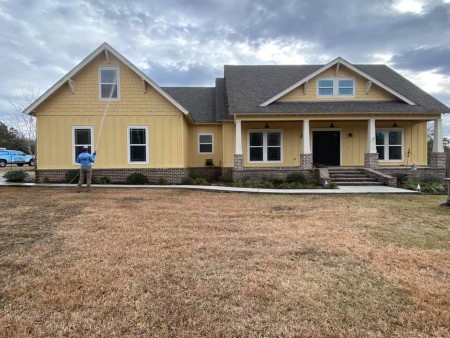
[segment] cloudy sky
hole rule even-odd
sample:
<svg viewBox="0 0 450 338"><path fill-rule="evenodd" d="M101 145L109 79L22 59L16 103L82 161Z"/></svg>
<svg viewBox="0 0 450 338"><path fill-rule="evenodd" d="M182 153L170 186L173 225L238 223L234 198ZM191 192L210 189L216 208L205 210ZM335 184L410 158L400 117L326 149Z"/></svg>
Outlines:
<svg viewBox="0 0 450 338"><path fill-rule="evenodd" d="M256 1L240 0L138 0L84 0L0 0L0 121L10 109L10 102L14 100L29 86L44 92L79 62L102 43L106 41L147 74L161 86L213 86L215 77L223 76L223 64L311 64L326 63L340 55L352 63L385 63L445 103L450 106L450 0L260 0ZM450 115L444 120L444 135L450 135Z"/></svg>

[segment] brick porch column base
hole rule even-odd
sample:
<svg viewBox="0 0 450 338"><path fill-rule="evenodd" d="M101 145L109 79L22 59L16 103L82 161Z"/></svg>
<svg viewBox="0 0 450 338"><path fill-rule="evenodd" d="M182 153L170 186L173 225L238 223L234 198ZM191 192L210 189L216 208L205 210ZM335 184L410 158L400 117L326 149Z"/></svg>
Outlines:
<svg viewBox="0 0 450 338"><path fill-rule="evenodd" d="M431 153L430 162L430 167L435 168L446 168L446 156L445 152L433 152Z"/></svg>
<svg viewBox="0 0 450 338"><path fill-rule="evenodd" d="M241 179L241 175L240 174L241 172L244 168L244 162L243 155L241 154L235 154L234 157L234 165L232 175L233 181L235 181Z"/></svg>
<svg viewBox="0 0 450 338"><path fill-rule="evenodd" d="M243 155L241 154L239 155L235 154L234 157L234 169L237 170L242 170L244 167L243 163L244 165Z"/></svg>
<svg viewBox="0 0 450 338"><path fill-rule="evenodd" d="M378 153L365 153L364 156L364 167L369 168L373 168L378 167L379 158Z"/></svg>
<svg viewBox="0 0 450 338"><path fill-rule="evenodd" d="M312 169L313 165L313 158L312 154L300 154L300 165L301 169L305 170L309 170Z"/></svg>

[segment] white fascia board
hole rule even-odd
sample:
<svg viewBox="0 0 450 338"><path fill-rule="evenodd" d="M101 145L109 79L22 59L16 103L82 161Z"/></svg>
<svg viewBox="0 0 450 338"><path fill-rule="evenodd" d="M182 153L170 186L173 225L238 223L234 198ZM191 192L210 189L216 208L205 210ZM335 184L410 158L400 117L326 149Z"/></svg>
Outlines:
<svg viewBox="0 0 450 338"><path fill-rule="evenodd" d="M401 94L389 87L385 85L379 81L368 74L357 68L344 59L340 57L338 57L309 75L297 82L271 98L260 105L261 106L266 106L280 98L296 88L333 66L339 63L344 65L351 70L376 84L393 95L411 105L417 105L415 103Z"/></svg>
<svg viewBox="0 0 450 338"><path fill-rule="evenodd" d="M163 90L152 80L144 73L135 66L128 60L108 44L105 42L90 54L54 85L43 94L27 108L22 112L29 115L38 106L71 78L86 66L90 62L101 53L106 50L115 56L119 60L135 72L138 76L144 80L174 105L187 116L192 120L188 110L186 109L167 93Z"/></svg>

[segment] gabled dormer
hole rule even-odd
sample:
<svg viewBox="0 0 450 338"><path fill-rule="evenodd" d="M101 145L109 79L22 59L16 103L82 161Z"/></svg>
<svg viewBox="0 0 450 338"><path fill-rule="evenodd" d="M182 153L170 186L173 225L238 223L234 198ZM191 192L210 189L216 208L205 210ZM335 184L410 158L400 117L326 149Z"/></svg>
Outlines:
<svg viewBox="0 0 450 338"><path fill-rule="evenodd" d="M337 101L402 101L410 105L415 105L415 103L390 87L381 82L354 65L339 57L329 63L306 76L261 104L260 106L267 106L274 102L301 102L322 101L324 102Z"/></svg>

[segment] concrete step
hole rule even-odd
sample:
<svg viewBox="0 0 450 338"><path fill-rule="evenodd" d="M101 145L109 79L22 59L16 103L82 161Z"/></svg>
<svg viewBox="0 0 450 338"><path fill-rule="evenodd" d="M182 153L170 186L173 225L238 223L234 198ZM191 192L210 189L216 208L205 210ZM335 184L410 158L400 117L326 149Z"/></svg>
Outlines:
<svg viewBox="0 0 450 338"><path fill-rule="evenodd" d="M347 177L351 178L356 177L354 178L361 177L367 177L367 176L363 174L359 174L360 173L356 174L334 174L329 176L335 178L343 177Z"/></svg>
<svg viewBox="0 0 450 338"><path fill-rule="evenodd" d="M378 181L372 182L356 182L350 181L352 182L347 182L343 181L345 182L334 182L339 186L383 186L383 183L377 182Z"/></svg>
<svg viewBox="0 0 450 338"><path fill-rule="evenodd" d="M338 168L329 169L329 174L332 181L338 185L345 186L382 186L384 183L379 182L374 178L367 176L365 172L360 169L354 168L355 169L349 168L344 168L342 169Z"/></svg>
<svg viewBox="0 0 450 338"><path fill-rule="evenodd" d="M376 179L368 177L349 178L338 178L332 177L334 178L331 178L333 182L346 182L350 181L357 182L365 182L363 181L372 182L377 181Z"/></svg>

